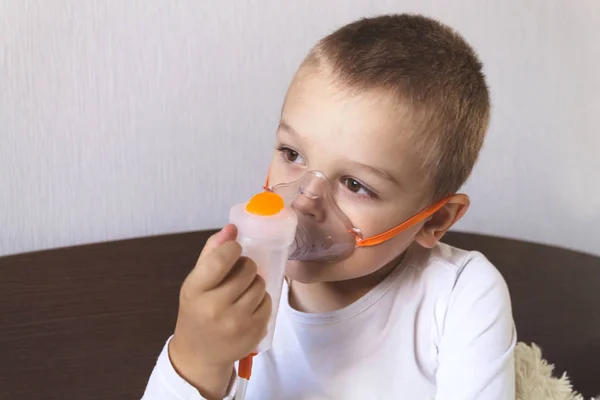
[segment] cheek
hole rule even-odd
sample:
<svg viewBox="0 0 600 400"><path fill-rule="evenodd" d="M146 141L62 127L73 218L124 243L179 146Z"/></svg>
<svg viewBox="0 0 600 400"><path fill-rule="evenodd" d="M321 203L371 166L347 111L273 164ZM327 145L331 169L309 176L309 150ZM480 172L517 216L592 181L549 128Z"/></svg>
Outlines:
<svg viewBox="0 0 600 400"><path fill-rule="evenodd" d="M303 171L301 167L294 165L289 164L284 162L281 155L280 151L275 151L268 170L268 181L269 187L281 183L288 183L296 180L302 175Z"/></svg>
<svg viewBox="0 0 600 400"><path fill-rule="evenodd" d="M389 240L376 246L359 248L356 249L354 254L347 260L348 266L348 272L352 272L356 277L368 275L384 267L401 255L412 243L418 228L414 228L404 232Z"/></svg>
<svg viewBox="0 0 600 400"><path fill-rule="evenodd" d="M356 199L344 193L336 193L336 203L338 207L348 218L354 227L359 229L362 233L364 237L372 235L374 233L379 233L378 229L381 229L381 216L382 212L381 207L377 207L377 201L372 199Z"/></svg>
<svg viewBox="0 0 600 400"><path fill-rule="evenodd" d="M353 204L349 201L343 205L343 210L350 219L356 228L362 232L363 238L371 237L387 231L401 224L411 216L411 212L407 206L402 205L400 208L398 204L388 204L375 200L368 200L364 202L358 201Z"/></svg>
<svg viewBox="0 0 600 400"><path fill-rule="evenodd" d="M357 248L352 256L344 262L346 264L345 271L357 277L368 275L384 267L401 255L412 243L421 226L415 226L385 242L378 245L369 247Z"/></svg>

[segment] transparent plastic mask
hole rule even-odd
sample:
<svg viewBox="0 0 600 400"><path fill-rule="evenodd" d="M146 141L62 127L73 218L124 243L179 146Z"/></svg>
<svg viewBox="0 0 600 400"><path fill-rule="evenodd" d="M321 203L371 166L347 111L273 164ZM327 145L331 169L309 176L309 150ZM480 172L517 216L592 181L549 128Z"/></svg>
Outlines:
<svg viewBox="0 0 600 400"><path fill-rule="evenodd" d="M294 260L332 262L345 259L352 254L356 245L356 238L361 236L360 232L336 204L330 182L322 173L315 171L309 171L294 182L277 184L267 189L280 195L283 199L285 204L295 210L298 215L298 225L295 241L289 259Z"/></svg>
<svg viewBox="0 0 600 400"><path fill-rule="evenodd" d="M339 262L349 257L357 247L367 247L374 246L389 240L404 231L429 217L446 204L450 197L445 198L431 205L400 224L389 230L371 237L364 238L361 232L337 205L334 196L334 192L330 181L325 175L317 171L309 171L294 181L287 183L282 183L271 186L266 185L265 189L277 193L283 198L285 205L295 210L298 216L298 222L295 240L291 250L289 260L320 262Z"/></svg>

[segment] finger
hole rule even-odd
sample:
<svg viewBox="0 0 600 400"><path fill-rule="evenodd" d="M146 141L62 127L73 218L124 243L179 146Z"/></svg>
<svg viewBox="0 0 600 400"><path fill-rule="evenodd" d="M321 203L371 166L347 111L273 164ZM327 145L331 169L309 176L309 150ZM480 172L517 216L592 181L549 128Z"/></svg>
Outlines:
<svg viewBox="0 0 600 400"><path fill-rule="evenodd" d="M267 323L270 318L272 310L272 298L267 292L262 299L258 306L255 310L252 316L254 318L258 321Z"/></svg>
<svg viewBox="0 0 600 400"><path fill-rule="evenodd" d="M225 278L220 285L215 288L216 294L221 300L227 304L233 304L248 290L257 276L257 266L252 260L246 257L241 257L236 263Z"/></svg>
<svg viewBox="0 0 600 400"><path fill-rule="evenodd" d="M207 241L200 255L198 260L208 254L216 248L228 241L232 241L236 239L237 235L237 227L232 224L228 224L219 231L210 237Z"/></svg>
<svg viewBox="0 0 600 400"><path fill-rule="evenodd" d="M209 253L199 259L198 263L188 276L188 285L196 291L208 291L218 286L225 278L241 256L242 250L241 246L236 241L228 241L215 248Z"/></svg>
<svg viewBox="0 0 600 400"><path fill-rule="evenodd" d="M255 313L256 310L264 300L264 297L268 295L266 291L266 285L264 280L261 276L256 275L254 279L250 285L244 293L239 297L235 303L236 307L243 310L251 315Z"/></svg>

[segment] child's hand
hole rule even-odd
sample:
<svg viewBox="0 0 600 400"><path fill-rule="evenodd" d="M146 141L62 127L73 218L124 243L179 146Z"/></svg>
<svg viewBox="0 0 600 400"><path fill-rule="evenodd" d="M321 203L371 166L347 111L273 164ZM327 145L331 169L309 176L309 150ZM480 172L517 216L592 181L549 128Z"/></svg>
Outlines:
<svg viewBox="0 0 600 400"><path fill-rule="evenodd" d="M257 266L251 259L240 257L242 249L236 241L237 230L234 225L229 225L209 239L201 254L195 267L187 277L181 288L179 311L174 335L170 343L169 352L173 365L183 377L198 388L206 396L213 392L217 398L225 391L232 372L233 363L253 352L267 331L267 325L271 310L271 300L265 289L265 282L257 273ZM226 383L223 388L217 381Z"/></svg>

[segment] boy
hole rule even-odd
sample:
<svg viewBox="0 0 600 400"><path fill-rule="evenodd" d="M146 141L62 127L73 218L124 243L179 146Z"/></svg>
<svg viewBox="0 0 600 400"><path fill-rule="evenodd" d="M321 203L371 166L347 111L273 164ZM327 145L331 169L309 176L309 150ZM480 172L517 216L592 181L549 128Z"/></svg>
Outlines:
<svg viewBox="0 0 600 400"><path fill-rule="evenodd" d="M477 56L461 37L435 20L413 15L391 15L357 21L320 40L300 67L286 95L269 174L270 184L285 183L309 171L318 171L328 178L336 205L367 238L388 231L444 198L444 205L423 221L396 232L376 246L357 247L349 257L331 263L289 261L272 350L256 356L246 399L426 399L449 400L514 399L513 349L516 339L508 291L502 277L480 253L459 250L438 242L445 232L464 215L470 203L467 196L455 193L468 177L477 158L488 123L490 108L488 92ZM178 319L174 334L159 359L146 390L145 399L221 399L235 391L232 376L234 362L250 353L264 335L271 305L263 280L256 276L256 264L242 257L234 226L227 226L207 243L197 263L182 286ZM298 214L321 222L330 217L319 202L305 202Z"/></svg>

